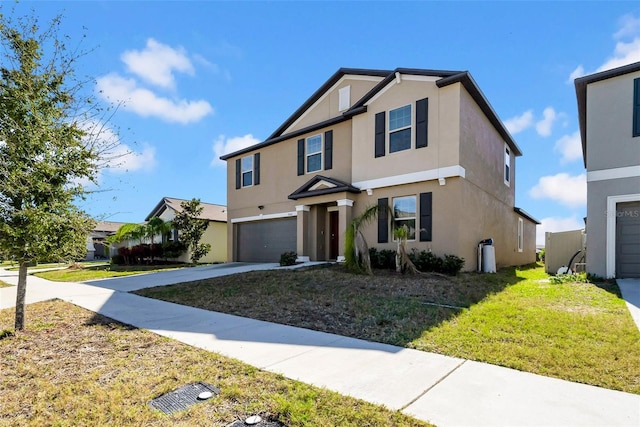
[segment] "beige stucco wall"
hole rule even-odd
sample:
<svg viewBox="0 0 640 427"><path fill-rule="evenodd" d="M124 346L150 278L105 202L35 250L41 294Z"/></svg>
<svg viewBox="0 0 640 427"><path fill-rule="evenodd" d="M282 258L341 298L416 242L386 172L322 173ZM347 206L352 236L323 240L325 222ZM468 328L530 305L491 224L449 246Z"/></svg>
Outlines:
<svg viewBox="0 0 640 427"><path fill-rule="evenodd" d="M353 117L353 156L359 158L353 165L353 181L357 182L457 165L459 161L458 151L459 121L458 95L455 87L437 88L435 82L403 79L401 83L391 82L382 96L373 99L367 106L367 113ZM388 112L393 109L412 104L412 146L415 147L415 101L429 97L428 128L428 147L401 151L393 153L388 153L388 139L385 157L374 158L375 125L375 113L386 111L386 126L388 134Z"/></svg>
<svg viewBox="0 0 640 427"><path fill-rule="evenodd" d="M304 201L297 201L288 199L289 195L317 175L325 175L349 183L351 182L351 165L352 161L351 138L351 120L318 131L309 133L262 148L227 160L227 203L228 211L227 248L228 260L232 261L233 251L233 228L232 219L295 212L295 205L305 205ZM331 170L322 170L297 176L297 141L317 134L323 134L328 130L333 130L333 164ZM235 159L255 154L260 152L260 185L235 189ZM263 209L258 208L263 205Z"/></svg>
<svg viewBox="0 0 640 427"><path fill-rule="evenodd" d="M470 182L499 199L504 203L513 207L515 198L515 158L510 148L510 184L506 185L504 179L504 163L506 143L486 117L477 104L463 87L460 91L461 126L460 133L460 161L465 170L465 178Z"/></svg>
<svg viewBox="0 0 640 427"><path fill-rule="evenodd" d="M349 107L359 100L375 86L383 78L370 76L360 76L346 75L337 84L320 99L301 117L291 126L285 130L285 134L317 124L340 115L343 111L339 111L339 89L350 86L350 98Z"/></svg>
<svg viewBox="0 0 640 427"><path fill-rule="evenodd" d="M587 107L586 114L587 128L587 171L590 171L640 165L640 158L639 137L632 138L633 84L633 80L640 77L640 71L592 83L587 85Z"/></svg>

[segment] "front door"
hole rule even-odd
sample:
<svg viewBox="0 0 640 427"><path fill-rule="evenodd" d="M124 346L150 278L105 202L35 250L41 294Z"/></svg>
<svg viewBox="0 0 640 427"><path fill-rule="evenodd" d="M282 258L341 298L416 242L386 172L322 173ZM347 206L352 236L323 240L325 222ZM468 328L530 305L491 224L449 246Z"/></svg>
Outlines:
<svg viewBox="0 0 640 427"><path fill-rule="evenodd" d="M338 258L339 252L339 233L338 212L333 210L330 214L330 241L329 245L330 249L330 259L334 260Z"/></svg>

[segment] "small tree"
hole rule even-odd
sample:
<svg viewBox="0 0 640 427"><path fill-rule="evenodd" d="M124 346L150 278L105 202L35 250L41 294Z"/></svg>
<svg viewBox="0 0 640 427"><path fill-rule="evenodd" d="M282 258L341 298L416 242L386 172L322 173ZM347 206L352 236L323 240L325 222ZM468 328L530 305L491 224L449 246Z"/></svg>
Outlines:
<svg viewBox="0 0 640 427"><path fill-rule="evenodd" d="M176 215L172 221L173 227L179 231L179 238L189 249L191 253L189 258L194 265L211 250L211 245L207 243L199 243L202 236L208 227L210 221L200 218L203 209L199 199L194 198L190 201L183 201L180 205L181 209Z"/></svg>
<svg viewBox="0 0 640 427"><path fill-rule="evenodd" d="M25 300L27 281L27 264L42 258L72 260L86 255L86 239L94 223L85 213L76 208L74 202L86 192L79 182L94 181L102 159L98 143L88 140L84 125L98 114L91 97L84 97L81 90L85 81L78 81L74 76L75 63L84 53L78 50L68 51L64 43L66 39L57 35L61 17L55 18L48 28L41 29L36 18L18 18L17 23L0 12L0 40L3 48L0 66L0 249L19 263L19 275L16 301L15 330L23 330L25 323Z"/></svg>

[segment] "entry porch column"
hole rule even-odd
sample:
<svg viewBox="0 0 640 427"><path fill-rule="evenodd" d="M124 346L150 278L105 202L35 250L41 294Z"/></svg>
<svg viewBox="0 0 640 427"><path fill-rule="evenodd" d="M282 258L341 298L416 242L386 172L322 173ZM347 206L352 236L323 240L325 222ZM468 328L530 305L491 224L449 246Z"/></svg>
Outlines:
<svg viewBox="0 0 640 427"><path fill-rule="evenodd" d="M347 229L351 222L353 217L353 208L354 201L349 199L341 199L337 200L338 212L338 218L339 248L339 254L337 258L337 262L345 262L345 236Z"/></svg>
<svg viewBox="0 0 640 427"><path fill-rule="evenodd" d="M306 205L296 205L297 221L297 257L296 262L310 262L309 252L309 243L308 233L310 222L310 206Z"/></svg>

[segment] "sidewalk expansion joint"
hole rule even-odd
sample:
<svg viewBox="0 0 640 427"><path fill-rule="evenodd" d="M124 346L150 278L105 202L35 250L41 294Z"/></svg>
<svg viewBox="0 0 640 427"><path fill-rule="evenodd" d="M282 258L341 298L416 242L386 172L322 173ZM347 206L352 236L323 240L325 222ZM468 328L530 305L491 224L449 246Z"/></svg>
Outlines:
<svg viewBox="0 0 640 427"><path fill-rule="evenodd" d="M465 364L467 360L464 360L456 366L433 384L417 396L404 406L400 408L400 411L403 411L425 395L448 377L457 370L464 364Z"/></svg>

